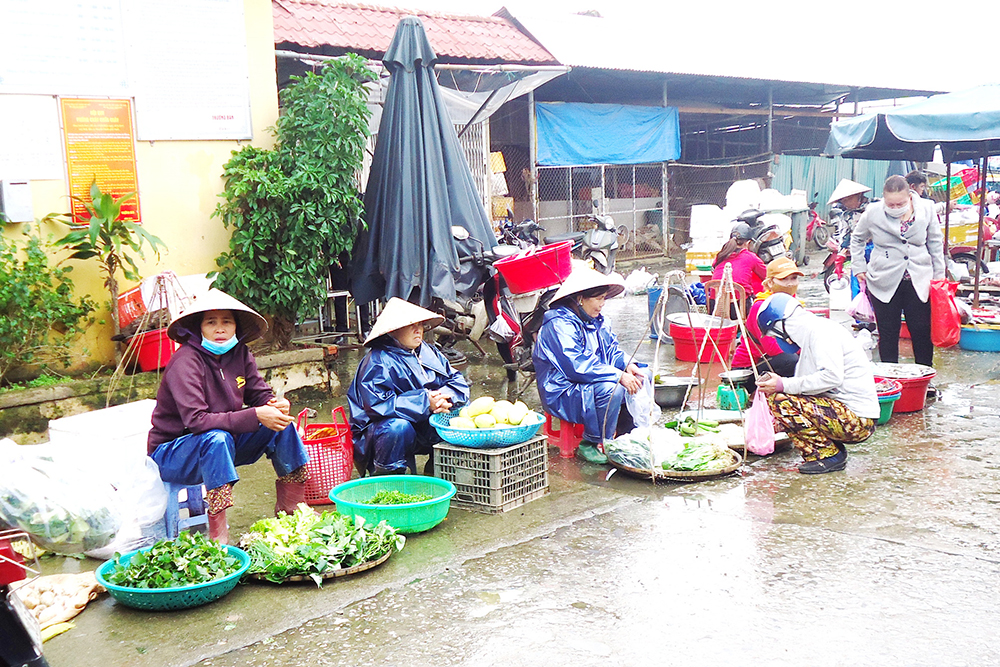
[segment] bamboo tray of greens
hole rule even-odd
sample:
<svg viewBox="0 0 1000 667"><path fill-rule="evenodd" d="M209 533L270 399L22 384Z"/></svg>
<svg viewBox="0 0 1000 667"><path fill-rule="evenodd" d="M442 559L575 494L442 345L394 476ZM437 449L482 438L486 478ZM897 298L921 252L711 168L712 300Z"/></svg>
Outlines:
<svg viewBox="0 0 1000 667"><path fill-rule="evenodd" d="M251 558L248 578L276 583L312 581L320 587L323 580L355 574L375 567L383 563L395 552L403 548L406 538L384 521L371 527L360 516L355 519L329 510L317 515L311 507L301 503L294 514L257 521L240 540L240 545Z"/></svg>
<svg viewBox="0 0 1000 667"><path fill-rule="evenodd" d="M662 427L635 430L630 433L605 443L605 452L613 465L623 471L638 477L656 480L697 481L732 474L742 465L744 458L741 452L730 447L725 439L719 437L717 423L708 421L698 422L691 417L679 422L669 422Z"/></svg>

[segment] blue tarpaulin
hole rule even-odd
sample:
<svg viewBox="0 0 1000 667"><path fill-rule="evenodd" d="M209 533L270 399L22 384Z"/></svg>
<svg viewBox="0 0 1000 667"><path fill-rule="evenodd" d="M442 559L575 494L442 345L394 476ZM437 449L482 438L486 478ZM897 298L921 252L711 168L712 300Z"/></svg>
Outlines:
<svg viewBox="0 0 1000 667"><path fill-rule="evenodd" d="M536 109L538 164L542 166L571 166L601 164L641 164L677 160L681 155L678 108L674 107L656 107L603 104L561 103L538 103Z"/></svg>

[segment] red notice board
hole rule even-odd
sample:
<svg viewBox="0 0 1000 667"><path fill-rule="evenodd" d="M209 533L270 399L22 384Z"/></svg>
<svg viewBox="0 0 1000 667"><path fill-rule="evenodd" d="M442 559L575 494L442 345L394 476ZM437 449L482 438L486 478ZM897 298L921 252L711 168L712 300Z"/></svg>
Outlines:
<svg viewBox="0 0 1000 667"><path fill-rule="evenodd" d="M84 99L64 98L60 100L64 130L70 194L90 202L90 185L95 179L102 192L110 194L116 199L130 192L138 193L122 205L121 213L124 220L137 223L141 219L139 205L131 105L130 100ZM82 203L72 199L72 214L75 222L85 222L89 217Z"/></svg>

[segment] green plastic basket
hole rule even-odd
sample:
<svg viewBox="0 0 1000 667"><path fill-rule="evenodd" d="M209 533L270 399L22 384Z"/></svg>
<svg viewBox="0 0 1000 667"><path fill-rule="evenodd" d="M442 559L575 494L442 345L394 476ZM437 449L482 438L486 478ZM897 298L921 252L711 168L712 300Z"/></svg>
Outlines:
<svg viewBox="0 0 1000 667"><path fill-rule="evenodd" d="M159 589L142 589L117 585L108 582L106 576L112 572L115 565L115 559L107 561L100 566L95 573L98 583L105 587L113 598L125 606L148 611L178 610L199 606L216 600L231 592L250 567L250 557L245 551L232 546L226 546L227 553L239 559L240 567L236 572L221 579L205 583L188 586ZM121 555L120 561L126 565L139 550Z"/></svg>
<svg viewBox="0 0 1000 667"><path fill-rule="evenodd" d="M498 448L520 444L535 436L544 422L544 416L537 412L530 413L526 418L528 422L520 425L498 426L481 429L463 429L453 428L449 426L450 419L459 415L459 409L455 409L447 413L439 413L431 415L429 422L435 428L442 439L451 444L475 448Z"/></svg>
<svg viewBox="0 0 1000 667"><path fill-rule="evenodd" d="M330 499L334 502L339 513L350 516L362 516L367 523L375 525L384 520L399 532L405 534L416 533L428 530L439 524L447 516L451 498L456 494L456 488L451 482L433 477L413 475L387 475L363 478L344 483L331 490ZM433 496L431 500L397 505L372 505L363 503L382 491L396 491L407 494L428 494Z"/></svg>

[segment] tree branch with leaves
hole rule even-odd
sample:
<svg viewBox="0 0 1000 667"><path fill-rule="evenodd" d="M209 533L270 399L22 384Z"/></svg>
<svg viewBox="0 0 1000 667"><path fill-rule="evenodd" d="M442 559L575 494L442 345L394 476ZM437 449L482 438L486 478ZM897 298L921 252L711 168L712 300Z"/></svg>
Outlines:
<svg viewBox="0 0 1000 667"><path fill-rule="evenodd" d="M296 78L281 94L283 113L273 129L277 139L273 150L248 146L233 154L222 173L227 185L215 213L232 232L229 250L215 260L220 268L213 286L237 297L271 318L270 340L279 347L288 347L299 315L316 310L325 298L325 284L331 263L343 251L352 249L361 219L362 203L355 178L362 168L369 118L367 83L376 79L362 57L351 55L324 64L319 70Z"/></svg>

